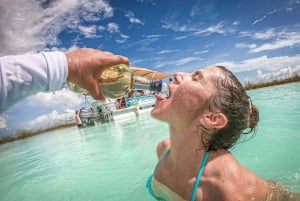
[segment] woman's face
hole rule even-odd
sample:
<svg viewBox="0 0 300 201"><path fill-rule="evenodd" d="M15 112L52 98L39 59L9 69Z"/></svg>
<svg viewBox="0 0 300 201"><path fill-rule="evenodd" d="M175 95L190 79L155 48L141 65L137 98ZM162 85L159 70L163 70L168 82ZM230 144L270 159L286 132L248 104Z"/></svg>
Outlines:
<svg viewBox="0 0 300 201"><path fill-rule="evenodd" d="M169 88L169 97L165 98L157 94L156 97L156 104L154 108L151 113L154 118L171 123L180 124L185 124L193 122L203 111L204 104L211 96L214 92L215 88L214 87L216 79L219 79L221 75L220 69L216 67L210 67L195 71L192 73L185 73L179 72L174 74L174 78L172 82L168 84Z"/></svg>

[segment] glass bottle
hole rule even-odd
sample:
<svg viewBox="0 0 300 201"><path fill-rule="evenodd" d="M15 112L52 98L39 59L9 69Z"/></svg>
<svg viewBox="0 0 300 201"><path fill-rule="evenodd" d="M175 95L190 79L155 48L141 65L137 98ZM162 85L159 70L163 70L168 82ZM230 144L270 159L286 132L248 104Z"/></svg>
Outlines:
<svg viewBox="0 0 300 201"><path fill-rule="evenodd" d="M132 78L132 74L130 69L128 65L123 64L119 64L119 65L114 66L104 69L98 80L98 85L101 91L104 93L105 97L109 98L114 99L120 98L125 95L125 92L129 90L131 85ZM68 82L68 85L71 91L81 93L86 95L90 95L88 91L82 88L71 82Z"/></svg>

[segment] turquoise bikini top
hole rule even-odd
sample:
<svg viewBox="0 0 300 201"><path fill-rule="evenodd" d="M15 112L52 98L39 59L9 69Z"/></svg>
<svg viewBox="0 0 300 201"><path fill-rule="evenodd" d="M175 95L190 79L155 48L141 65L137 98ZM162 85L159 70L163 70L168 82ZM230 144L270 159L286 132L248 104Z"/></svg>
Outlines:
<svg viewBox="0 0 300 201"><path fill-rule="evenodd" d="M202 162L197 175L196 180L194 184L192 195L190 201L195 201L196 196L198 187L201 179L201 177L203 173L209 157L210 153L210 151L206 151ZM156 166L153 174L150 175L147 181L146 186L148 188L149 192L156 200L161 201L167 201L162 198L156 196L153 191L152 186L151 187L152 180L157 169L161 163L162 160L170 153L170 149L168 150L167 150L161 159Z"/></svg>

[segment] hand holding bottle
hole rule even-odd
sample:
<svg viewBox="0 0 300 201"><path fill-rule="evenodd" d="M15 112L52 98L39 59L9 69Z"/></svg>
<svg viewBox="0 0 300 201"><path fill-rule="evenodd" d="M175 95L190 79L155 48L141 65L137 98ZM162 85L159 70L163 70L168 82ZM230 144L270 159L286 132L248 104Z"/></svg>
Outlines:
<svg viewBox="0 0 300 201"><path fill-rule="evenodd" d="M109 67L117 66L120 64L125 64L120 66L129 66L129 62L128 58L119 55L115 55L109 52L104 52L99 50L87 48L82 48L66 53L66 55L68 62L68 82L73 83L81 88L86 89L94 99L105 101L105 96L102 90L99 86L101 80L101 76L105 70L111 68ZM110 90L118 90L114 89L110 88ZM121 67L122 70L125 67Z"/></svg>

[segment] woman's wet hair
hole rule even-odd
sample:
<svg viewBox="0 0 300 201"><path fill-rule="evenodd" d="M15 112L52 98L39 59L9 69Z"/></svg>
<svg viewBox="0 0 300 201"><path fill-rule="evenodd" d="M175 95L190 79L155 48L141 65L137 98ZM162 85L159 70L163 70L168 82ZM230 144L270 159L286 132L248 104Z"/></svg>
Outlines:
<svg viewBox="0 0 300 201"><path fill-rule="evenodd" d="M228 149L232 147L238 140L242 134L255 133L257 124L259 120L259 112L256 106L252 104L252 102L241 83L238 80L233 73L226 68L222 66L215 66L220 69L222 75L215 80L215 88L214 92L210 98L207 102L208 109L212 112L214 112L217 110L222 112L227 118L227 125L220 129L216 129L210 130L202 126L204 133L208 133L211 135L203 134L202 141L207 148L211 150L224 149ZM205 139L204 136L211 136Z"/></svg>

